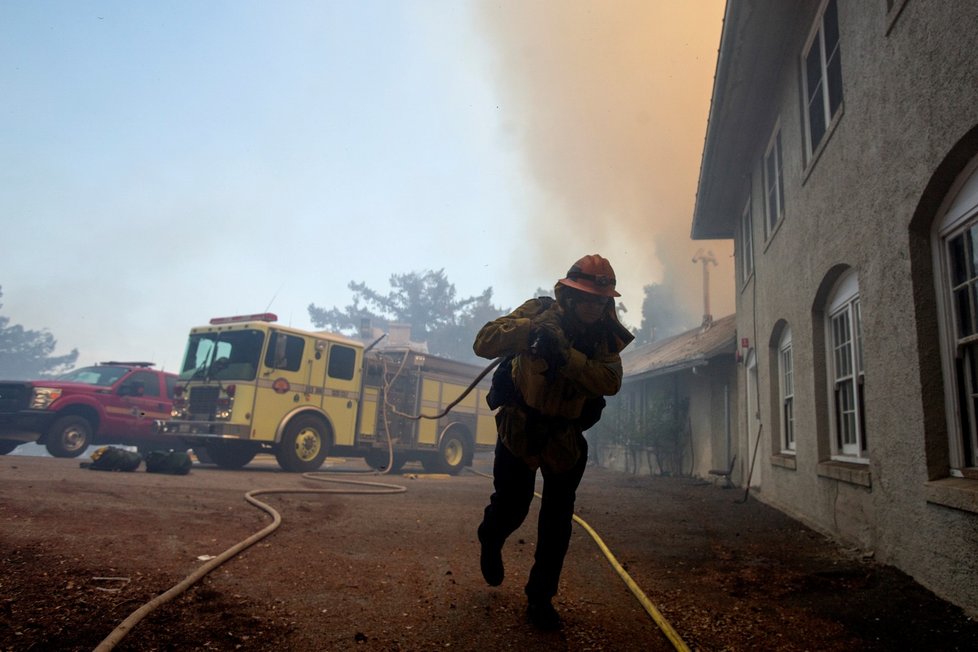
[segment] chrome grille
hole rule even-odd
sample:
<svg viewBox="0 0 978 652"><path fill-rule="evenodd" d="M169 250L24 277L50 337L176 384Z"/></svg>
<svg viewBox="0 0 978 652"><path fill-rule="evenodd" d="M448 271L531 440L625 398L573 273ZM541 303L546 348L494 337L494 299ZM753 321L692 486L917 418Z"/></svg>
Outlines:
<svg viewBox="0 0 978 652"><path fill-rule="evenodd" d="M16 384L12 383L0 383L0 412L13 412L28 408L29 396L30 392L27 386L21 383Z"/></svg>
<svg viewBox="0 0 978 652"><path fill-rule="evenodd" d="M201 386L190 388L189 409L191 417L195 419L203 419L210 420L214 418L216 408L216 404L220 390L218 386Z"/></svg>

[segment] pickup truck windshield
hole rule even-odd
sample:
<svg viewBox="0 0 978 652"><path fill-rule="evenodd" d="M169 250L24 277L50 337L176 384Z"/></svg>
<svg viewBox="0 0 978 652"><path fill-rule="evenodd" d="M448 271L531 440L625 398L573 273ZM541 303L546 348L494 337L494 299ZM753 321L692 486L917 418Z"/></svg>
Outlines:
<svg viewBox="0 0 978 652"><path fill-rule="evenodd" d="M85 367L74 370L57 377L58 381L84 384L107 387L112 385L127 373L128 369L124 367L106 366L98 366L94 367Z"/></svg>
<svg viewBox="0 0 978 652"><path fill-rule="evenodd" d="M180 375L180 380L204 379L227 380L254 380L257 372L264 341L264 332L248 329L211 333L191 334L188 344L187 351Z"/></svg>

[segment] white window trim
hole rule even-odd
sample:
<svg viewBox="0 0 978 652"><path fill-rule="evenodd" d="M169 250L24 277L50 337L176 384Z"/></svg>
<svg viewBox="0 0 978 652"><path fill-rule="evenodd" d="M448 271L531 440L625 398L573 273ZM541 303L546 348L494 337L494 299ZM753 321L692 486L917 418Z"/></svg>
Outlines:
<svg viewBox="0 0 978 652"><path fill-rule="evenodd" d="M938 213L931 240L933 258L937 272L934 276L935 288L938 306L939 332L942 356L942 368L945 390L945 409L949 441L950 475L957 477L964 476L964 423L960 410L960 405L956 398L958 394L958 382L955 367L957 348L955 333L954 309L948 294L951 284L946 245L947 239L961 230L971 221L978 219L978 157L976 157L962 173L953 186Z"/></svg>
<svg viewBox="0 0 978 652"><path fill-rule="evenodd" d="M751 200L749 196L741 215L740 231L741 249L741 281L742 285L746 285L753 275L754 271L753 221L752 221Z"/></svg>
<svg viewBox="0 0 978 652"><path fill-rule="evenodd" d="M762 162L762 170L764 209L764 223L765 241L770 240L775 234L784 218L785 213L783 187L783 145L781 141L781 128L779 123L775 128L768 143ZM774 179L777 208L776 215L771 215L769 198L771 191L772 179L769 178L768 169L768 162L771 156L775 157L776 170Z"/></svg>
<svg viewBox="0 0 978 652"><path fill-rule="evenodd" d="M781 430L781 452L785 454L794 455L796 451L796 442L794 434L794 384L794 364L791 332L790 328L786 326L779 342L778 351L779 406ZM786 418L785 409L786 402L791 398L792 412L792 420L790 428ZM791 362L791 370L790 387L786 376L785 353Z"/></svg>
<svg viewBox="0 0 978 652"><path fill-rule="evenodd" d="M806 165L810 168L818 158L844 110L845 103L844 92L839 105L836 114L831 114L829 109L828 76L824 38L824 20L827 7L832 0L823 0L819 9L810 34L802 51L799 63L800 76L802 89L802 107L806 161ZM823 114L825 118L825 128L821 138L818 143L813 143L811 137L811 123L808 99L809 95L806 60L817 38L819 40L821 55L820 65L821 79L824 87L823 98ZM836 0L836 10L838 13L839 6ZM841 25L839 25L840 37L841 43Z"/></svg>
<svg viewBox="0 0 978 652"><path fill-rule="evenodd" d="M825 329L827 364L827 404L829 408L830 442L831 460L865 464L869 464L868 451L862 451L867 433L863 432L862 424L864 420L862 413L864 406L858 401L859 375L859 361L862 355L861 349L862 345L858 276L855 270L849 270L837 282L826 307L824 325ZM836 374L835 343L832 322L835 317L848 310L850 314L850 332L852 373L856 382L856 392L853 397L855 409L855 423L857 438L854 451L848 452L838 446L839 437L835 393Z"/></svg>

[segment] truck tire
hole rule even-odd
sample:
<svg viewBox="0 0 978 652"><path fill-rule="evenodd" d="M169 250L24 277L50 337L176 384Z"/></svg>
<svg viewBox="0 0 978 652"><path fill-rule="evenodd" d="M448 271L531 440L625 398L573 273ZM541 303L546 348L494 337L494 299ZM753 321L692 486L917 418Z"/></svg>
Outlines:
<svg viewBox="0 0 978 652"><path fill-rule="evenodd" d="M282 469L289 472L308 472L318 470L325 460L329 450L330 443L328 427L322 419L314 415L307 414L297 416L289 422L275 451L277 461Z"/></svg>
<svg viewBox="0 0 978 652"><path fill-rule="evenodd" d="M209 443L206 448L207 454L215 465L227 469L240 469L252 461L259 450L258 446L250 442L222 442Z"/></svg>
<svg viewBox="0 0 978 652"><path fill-rule="evenodd" d="M469 459L471 453L469 440L461 429L453 428L443 435L437 454L435 467L440 471L452 475L458 475L465 466L465 460Z"/></svg>
<svg viewBox="0 0 978 652"><path fill-rule="evenodd" d="M372 468L378 471L386 471L390 457L389 451L378 450L369 451L365 457L366 463ZM389 472L396 473L400 471L407 461L406 457L402 454L394 452L393 461Z"/></svg>
<svg viewBox="0 0 978 652"><path fill-rule="evenodd" d="M0 455L5 455L11 452L19 446L22 442L10 440L0 440Z"/></svg>
<svg viewBox="0 0 978 652"><path fill-rule="evenodd" d="M205 446L200 445L193 448L193 452L197 458L197 461L203 464L214 464L213 460L210 456Z"/></svg>
<svg viewBox="0 0 978 652"><path fill-rule="evenodd" d="M82 416L69 415L58 418L52 425L46 437L45 444L47 451L54 457L70 458L77 457L83 453L92 442L94 429L91 423Z"/></svg>

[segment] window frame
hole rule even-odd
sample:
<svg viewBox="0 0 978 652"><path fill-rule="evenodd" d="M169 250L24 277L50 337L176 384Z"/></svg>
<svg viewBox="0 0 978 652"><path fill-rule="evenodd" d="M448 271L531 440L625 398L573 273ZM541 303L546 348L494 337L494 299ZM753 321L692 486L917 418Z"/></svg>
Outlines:
<svg viewBox="0 0 978 652"><path fill-rule="evenodd" d="M741 215L740 227L741 257L740 265L741 269L741 279L742 285L746 285L750 280L754 272L754 261L753 228L751 198L748 197Z"/></svg>
<svg viewBox="0 0 978 652"><path fill-rule="evenodd" d="M827 404L829 408L830 441L831 459L839 461L868 464L869 456L865 414L865 368L862 351L863 337L858 276L854 270L849 270L837 281L828 301L825 313ZM844 328L847 338L843 341L838 340L839 328ZM848 441L845 436L851 430L854 441ZM848 398L852 403L840 403Z"/></svg>
<svg viewBox="0 0 978 652"><path fill-rule="evenodd" d="M785 217L784 195L783 160L782 131L779 123L775 129L768 144L762 162L762 177L764 189L764 221L765 241L770 240ZM769 164L772 160L776 168L772 185ZM776 211L771 211L771 195L773 191L777 207Z"/></svg>
<svg viewBox="0 0 978 652"><path fill-rule="evenodd" d="M978 418L974 401L970 402L971 408L965 413L963 394L967 389L962 387L968 376L967 353L978 357L977 334L959 338L959 322L954 299L954 273L950 250L952 240L971 231L974 235L971 256L978 252L978 156L962 173L938 214L933 232L932 248L936 271L935 282L939 309L938 317L942 354L941 364L945 387L945 407L948 437L950 476L978 479ZM978 286L978 266L972 261L974 275L965 282L972 281L971 310L978 309L974 288ZM971 388L978 388L978 381L974 381ZM969 258L967 250L963 259Z"/></svg>
<svg viewBox="0 0 978 652"><path fill-rule="evenodd" d="M332 379L345 380L351 380L355 377L356 369L357 352L355 348L349 346L338 344L332 344L329 348L327 366L327 376Z"/></svg>
<svg viewBox="0 0 978 652"><path fill-rule="evenodd" d="M778 359L779 405L781 432L781 453L794 455L796 451L794 409L794 371L792 338L790 328L786 326L780 338L777 351Z"/></svg>
<svg viewBox="0 0 978 652"><path fill-rule="evenodd" d="M839 118L844 110L844 97L841 62L841 36L838 17L838 0L824 0L820 8L810 35L806 42L800 58L800 73L802 97L802 107L806 161L809 166L815 161L834 130ZM814 139L811 106L814 98L809 87L809 56L816 44L819 48L818 75L817 85L821 98L821 116L822 127L817 143ZM835 18L834 30L836 39L832 52L834 57L827 59L825 37L827 15ZM829 93L834 81L837 85L838 101L833 111L832 106L834 94ZM838 71L838 80L830 79L830 73L836 70L836 66Z"/></svg>

